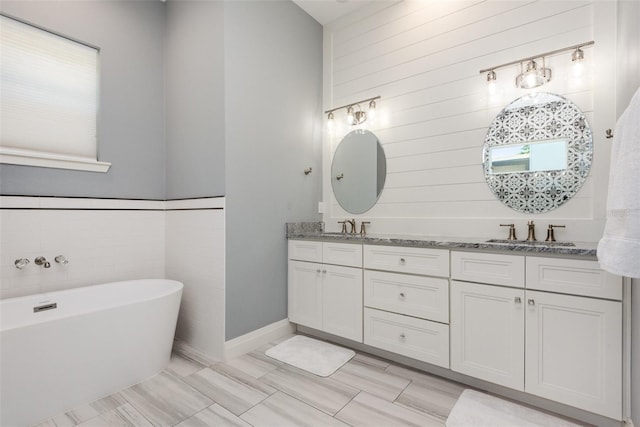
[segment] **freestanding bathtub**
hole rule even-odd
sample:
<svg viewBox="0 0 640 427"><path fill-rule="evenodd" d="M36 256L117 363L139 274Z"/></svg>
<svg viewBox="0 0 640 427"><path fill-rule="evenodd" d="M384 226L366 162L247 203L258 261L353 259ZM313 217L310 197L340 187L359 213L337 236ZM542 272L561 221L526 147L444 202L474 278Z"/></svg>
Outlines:
<svg viewBox="0 0 640 427"><path fill-rule="evenodd" d="M146 379L166 367L170 358L183 284L177 281L157 279L125 281L10 299L0 301L1 390L0 426L28 426L81 404L90 402Z"/></svg>

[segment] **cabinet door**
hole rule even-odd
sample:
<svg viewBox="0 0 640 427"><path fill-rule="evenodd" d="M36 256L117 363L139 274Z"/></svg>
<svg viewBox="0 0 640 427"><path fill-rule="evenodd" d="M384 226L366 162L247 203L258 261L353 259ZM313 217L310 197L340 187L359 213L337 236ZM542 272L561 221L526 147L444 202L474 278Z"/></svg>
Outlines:
<svg viewBox="0 0 640 427"><path fill-rule="evenodd" d="M362 269L358 268L324 265L323 270L323 289L322 293L323 305L323 321L322 330L332 334L347 338L355 341L362 342L363 314L363 284Z"/></svg>
<svg viewBox="0 0 640 427"><path fill-rule="evenodd" d="M620 420L622 413L622 364L622 307L620 302L531 291L527 291L526 368L526 392Z"/></svg>
<svg viewBox="0 0 640 427"><path fill-rule="evenodd" d="M291 322L317 329L321 329L322 325L322 265L315 263L296 261L290 260L288 264L288 317Z"/></svg>
<svg viewBox="0 0 640 427"><path fill-rule="evenodd" d="M518 390L524 390L524 290L472 283L451 281L450 333L451 347L451 369L455 371Z"/></svg>

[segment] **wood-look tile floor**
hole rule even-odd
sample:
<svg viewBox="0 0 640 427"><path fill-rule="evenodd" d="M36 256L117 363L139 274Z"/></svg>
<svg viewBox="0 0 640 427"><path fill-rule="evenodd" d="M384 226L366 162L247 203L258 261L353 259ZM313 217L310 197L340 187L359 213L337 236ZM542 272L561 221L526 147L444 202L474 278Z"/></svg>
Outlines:
<svg viewBox="0 0 640 427"><path fill-rule="evenodd" d="M263 352L277 343L273 343L225 363L210 361L184 350L175 350L170 363L164 371L145 381L100 400L81 406L41 423L38 427L97 426L274 426L443 426L453 406L464 389L463 385L403 367L379 358L360 353L328 378L322 378L269 358Z"/></svg>

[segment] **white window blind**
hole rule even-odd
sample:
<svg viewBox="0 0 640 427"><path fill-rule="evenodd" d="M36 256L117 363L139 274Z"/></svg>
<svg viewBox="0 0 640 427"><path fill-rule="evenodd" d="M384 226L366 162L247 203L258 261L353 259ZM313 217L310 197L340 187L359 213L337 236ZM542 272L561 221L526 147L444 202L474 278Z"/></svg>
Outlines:
<svg viewBox="0 0 640 427"><path fill-rule="evenodd" d="M104 164L108 170L109 163L97 163L98 54L97 49L5 16L0 16L0 67L1 71L0 86L0 162L88 170L101 170Z"/></svg>

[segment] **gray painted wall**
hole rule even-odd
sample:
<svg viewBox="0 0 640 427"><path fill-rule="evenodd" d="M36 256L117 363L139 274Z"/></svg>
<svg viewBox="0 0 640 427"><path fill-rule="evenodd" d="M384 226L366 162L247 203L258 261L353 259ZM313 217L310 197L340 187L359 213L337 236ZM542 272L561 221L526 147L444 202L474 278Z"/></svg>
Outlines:
<svg viewBox="0 0 640 427"><path fill-rule="evenodd" d="M113 163L109 173L85 172L0 164L0 194L13 195L69 196L165 199L164 82L164 37L165 7L162 2L140 1L50 1L1 1L0 6L2 12L100 47L101 92L98 143L99 159Z"/></svg>
<svg viewBox="0 0 640 427"><path fill-rule="evenodd" d="M219 1L170 0L167 4L166 43L166 128L167 170L166 193L168 199L224 195L225 164L224 101L224 3Z"/></svg>
<svg viewBox="0 0 640 427"><path fill-rule="evenodd" d="M285 235L285 221L321 220L316 211L321 196L322 57L322 26L289 0L229 2L225 6L226 204L226 340L231 339L287 317L287 249ZM304 167L313 167L313 173L307 176L303 174Z"/></svg>

